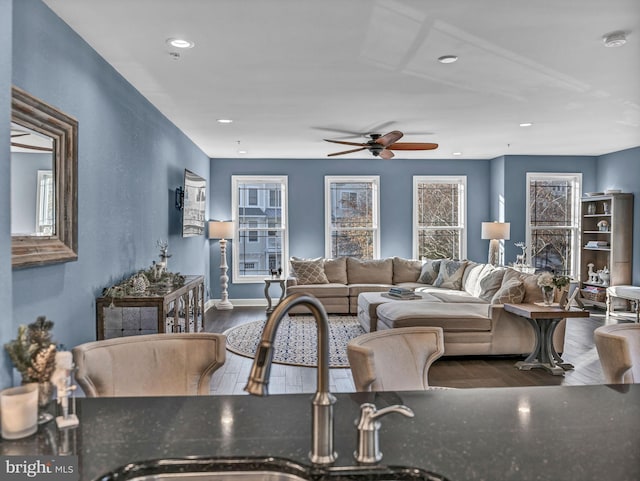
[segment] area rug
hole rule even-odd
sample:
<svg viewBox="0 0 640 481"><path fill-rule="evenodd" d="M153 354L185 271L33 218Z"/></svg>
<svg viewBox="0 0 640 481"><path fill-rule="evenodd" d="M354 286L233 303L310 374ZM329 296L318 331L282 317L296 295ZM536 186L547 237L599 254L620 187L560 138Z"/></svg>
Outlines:
<svg viewBox="0 0 640 481"><path fill-rule="evenodd" d="M317 366L317 329L314 317L307 315L297 315L283 318L277 331L275 340L273 362L283 364L303 366ZM346 351L347 342L365 332L359 323L356 316L329 316L330 346L330 368L349 367ZM255 354L265 322L265 319L240 325L229 329L224 333L227 337L226 349L242 356L253 358Z"/></svg>

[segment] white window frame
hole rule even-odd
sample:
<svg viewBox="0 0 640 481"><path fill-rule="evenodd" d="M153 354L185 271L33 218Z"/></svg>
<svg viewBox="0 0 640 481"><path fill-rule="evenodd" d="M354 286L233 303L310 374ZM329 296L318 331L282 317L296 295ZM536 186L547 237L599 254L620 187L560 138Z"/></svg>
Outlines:
<svg viewBox="0 0 640 481"><path fill-rule="evenodd" d="M532 241L532 231L538 229L568 229L573 231L573 236L574 242L572 248L571 262L572 270L570 274L573 279L578 279L580 274L580 223L581 219L580 215L582 186L582 173L559 173L537 172L527 172L526 177L526 203L525 207L526 213L526 257L529 263L532 261L532 253L531 249ZM552 226L550 227L542 226L532 227L531 222L530 201L531 203L530 188L531 182L537 180L570 180L574 182L573 195L573 210L572 215L573 225L567 226Z"/></svg>
<svg viewBox="0 0 640 481"><path fill-rule="evenodd" d="M234 222L234 241L238 240L240 230L238 218L240 199L239 189L241 185L264 184L280 184L282 193L281 206L282 227L273 226L249 228L242 229L248 231L282 231L282 239L281 266L283 270L283 276L288 276L288 176L284 175L268 175L262 176L232 175L232 210ZM232 251L232 265L233 271L232 284L257 283L264 283L265 275L240 276L240 250L233 246ZM261 203L258 197L258 206ZM250 207L257 207L253 205Z"/></svg>
<svg viewBox="0 0 640 481"><path fill-rule="evenodd" d="M419 231L424 230L458 230L460 233L459 247L460 251L457 256L461 259L467 259L467 176L413 176L413 230L412 234L413 242L412 248L413 252L413 256L416 260L419 255L419 244L418 239ZM420 226L418 216L419 212L418 205L418 189L420 184L453 184L458 185L459 191L458 199L459 199L458 212L459 226Z"/></svg>
<svg viewBox="0 0 640 481"><path fill-rule="evenodd" d="M372 186L372 228L349 229L352 230L371 230L373 233L373 259L380 259L380 210L379 206L380 192L380 176L325 176L325 257L329 259L332 255L332 233L341 229L335 229L331 221L332 204L331 193L331 186L335 183L370 183Z"/></svg>

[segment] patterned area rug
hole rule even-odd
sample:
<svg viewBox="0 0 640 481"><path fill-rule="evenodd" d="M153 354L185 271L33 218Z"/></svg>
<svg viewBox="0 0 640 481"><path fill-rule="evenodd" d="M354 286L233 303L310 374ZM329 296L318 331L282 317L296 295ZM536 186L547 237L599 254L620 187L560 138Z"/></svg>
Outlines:
<svg viewBox="0 0 640 481"><path fill-rule="evenodd" d="M305 314L283 318L276 334L273 362L283 364L315 367L317 363L317 330L314 318ZM329 316L330 346L330 368L349 367L346 351L348 341L364 333L356 316ZM253 358L260 338L265 321L261 320L240 325L229 329L224 333L227 337L227 350L243 356Z"/></svg>

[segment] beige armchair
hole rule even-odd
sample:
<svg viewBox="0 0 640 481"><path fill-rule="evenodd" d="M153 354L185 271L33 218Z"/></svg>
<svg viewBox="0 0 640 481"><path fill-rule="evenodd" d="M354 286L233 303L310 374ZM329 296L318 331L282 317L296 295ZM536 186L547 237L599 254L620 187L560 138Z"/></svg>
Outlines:
<svg viewBox="0 0 640 481"><path fill-rule="evenodd" d="M428 378L428 370L432 363L444 354L444 344L442 327L407 327L380 331L365 334L351 340L347 346L347 353L356 389L360 391L386 391L419 390L429 389Z"/></svg>
<svg viewBox="0 0 640 481"><path fill-rule="evenodd" d="M124 337L86 343L72 348L74 361L77 367L76 380L88 397L120 396L209 395L211 377L214 371L225 363L226 338L223 334L203 333L174 334L164 333Z"/></svg>
<svg viewBox="0 0 640 481"><path fill-rule="evenodd" d="M640 324L616 324L614 325L607 325L597 328L594 332L594 340L603 370L606 383L611 384L621 384L640 383Z"/></svg>

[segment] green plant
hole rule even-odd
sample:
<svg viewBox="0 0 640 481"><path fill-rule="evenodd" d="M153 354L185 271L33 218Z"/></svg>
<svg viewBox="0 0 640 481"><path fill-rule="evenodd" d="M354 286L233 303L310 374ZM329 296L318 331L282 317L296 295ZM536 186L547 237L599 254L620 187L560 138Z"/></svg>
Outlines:
<svg viewBox="0 0 640 481"><path fill-rule="evenodd" d="M557 276L549 272L544 272L539 275L538 280L538 285L543 288L547 289L551 289L555 287L560 289L570 284L570 278L566 276Z"/></svg>
<svg viewBox="0 0 640 481"><path fill-rule="evenodd" d="M49 381L55 368L56 346L51 337L51 333L54 323L43 316L39 316L33 324L18 326L18 338L3 345L15 367L21 374L23 383L34 382L44 382Z"/></svg>

